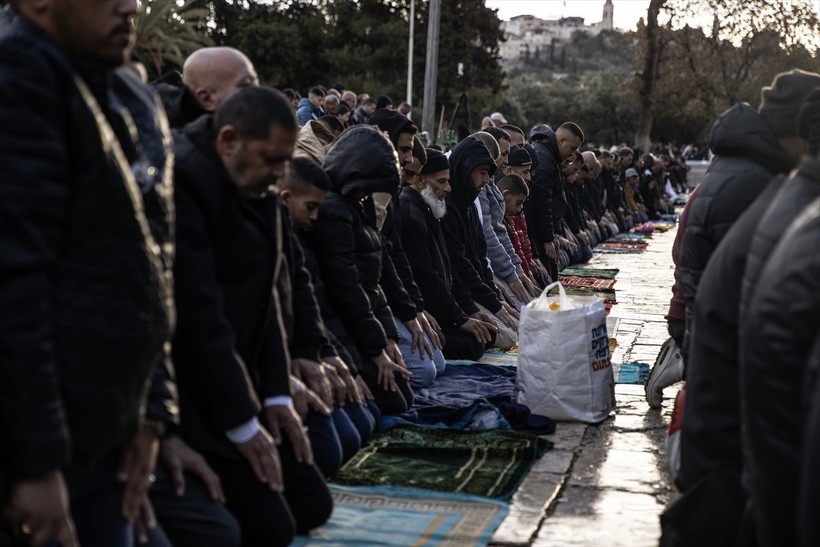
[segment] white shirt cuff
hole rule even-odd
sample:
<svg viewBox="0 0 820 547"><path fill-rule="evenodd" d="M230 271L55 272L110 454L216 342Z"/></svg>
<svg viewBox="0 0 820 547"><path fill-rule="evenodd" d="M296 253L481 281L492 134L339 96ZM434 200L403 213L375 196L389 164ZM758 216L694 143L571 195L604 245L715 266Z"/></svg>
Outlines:
<svg viewBox="0 0 820 547"><path fill-rule="evenodd" d="M292 397L288 396L277 396L273 397L269 397L264 400L264 407L279 406L292 406L293 402Z"/></svg>
<svg viewBox="0 0 820 547"><path fill-rule="evenodd" d="M253 438L260 430L261 426L257 418L253 417L251 420L242 425L227 431L226 435L233 444L241 444L246 442Z"/></svg>

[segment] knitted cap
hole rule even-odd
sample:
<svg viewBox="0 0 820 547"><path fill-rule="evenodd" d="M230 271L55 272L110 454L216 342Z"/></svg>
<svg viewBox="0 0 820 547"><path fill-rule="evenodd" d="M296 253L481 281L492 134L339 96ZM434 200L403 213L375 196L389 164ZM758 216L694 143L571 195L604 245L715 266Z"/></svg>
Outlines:
<svg viewBox="0 0 820 547"><path fill-rule="evenodd" d="M820 85L820 74L812 73L796 69L791 71L778 74L770 87L764 87L761 93L762 101L757 111L770 127L777 137L783 137L794 136L798 134L798 115L805 99L814 88Z"/></svg>
<svg viewBox="0 0 820 547"><path fill-rule="evenodd" d="M630 168L625 171L625 177L627 178L638 177L638 173L634 168Z"/></svg>
<svg viewBox="0 0 820 547"><path fill-rule="evenodd" d="M440 150L433 148L426 148L427 157L427 161L420 170L421 175L448 170L450 169L449 161L446 156Z"/></svg>
<svg viewBox="0 0 820 547"><path fill-rule="evenodd" d="M516 146L512 148L511 147L508 158L508 164L511 166L532 166L532 158L526 149L522 146Z"/></svg>

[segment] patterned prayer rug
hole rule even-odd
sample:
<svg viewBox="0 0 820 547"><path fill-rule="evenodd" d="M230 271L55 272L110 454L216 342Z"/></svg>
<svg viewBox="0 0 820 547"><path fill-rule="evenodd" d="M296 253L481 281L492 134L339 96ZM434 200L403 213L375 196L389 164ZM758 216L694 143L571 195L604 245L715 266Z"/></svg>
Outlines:
<svg viewBox="0 0 820 547"><path fill-rule="evenodd" d="M635 361L624 363L620 365L613 365L613 372L615 376L615 384L635 384L642 385L646 382L650 369L650 365L646 363Z"/></svg>
<svg viewBox="0 0 820 547"><path fill-rule="evenodd" d="M588 267L566 267L560 273L560 275L586 277L590 277L611 279L615 279L620 269L603 269Z"/></svg>
<svg viewBox="0 0 820 547"><path fill-rule="evenodd" d="M647 235L639 233L621 233L616 235L609 241L613 241L631 243L642 243L646 241Z"/></svg>
<svg viewBox="0 0 820 547"><path fill-rule="evenodd" d="M330 485L334 501L334 510L329 522L311 532L309 536L300 536L290 545L298 547L335 545L340 546L384 545L389 546L449 546L486 545L508 512L508 503L498 500L462 494L441 493L411 488L391 486L371 487L349 487Z"/></svg>
<svg viewBox="0 0 820 547"><path fill-rule="evenodd" d="M552 447L552 443L540 437L504 430L473 433L412 428L395 428L378 434L332 478L334 482L350 485L396 485L509 499L537 459Z"/></svg>
<svg viewBox="0 0 820 547"><path fill-rule="evenodd" d="M605 301L605 302L617 303L616 294L615 290L585 288L568 286L569 287L565 287L565 291L568 295L585 296L595 296Z"/></svg>
<svg viewBox="0 0 820 547"><path fill-rule="evenodd" d="M565 287L569 286L593 289L613 289L617 280L613 279L606 279L590 277L565 275L559 275L558 279Z"/></svg>
<svg viewBox="0 0 820 547"><path fill-rule="evenodd" d="M596 247L596 250L621 250L634 251L632 250L642 251L648 247L648 242L644 241L638 242L607 241L600 244Z"/></svg>

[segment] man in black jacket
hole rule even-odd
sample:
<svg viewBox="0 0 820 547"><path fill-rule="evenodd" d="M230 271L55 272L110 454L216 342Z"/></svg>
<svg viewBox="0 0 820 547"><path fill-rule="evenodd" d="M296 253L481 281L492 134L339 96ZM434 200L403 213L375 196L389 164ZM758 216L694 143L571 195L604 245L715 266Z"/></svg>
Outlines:
<svg viewBox="0 0 820 547"><path fill-rule="evenodd" d="M203 453L222 479L228 507L242 526L242 546L289 544L296 532L306 532L328 519L333 505L322 476L312 463L310 446L291 399L289 342L294 326L293 307L303 305L304 292L294 289L290 263L297 259L282 208L276 196L269 193L271 185L284 174L286 162L291 157L296 139L296 123L288 103L274 90L253 87L239 91L224 102L214 117L204 116L175 135L178 227L176 279L179 325L174 344L174 360L179 370L183 438ZM313 337L311 325L298 325L301 337Z"/></svg>
<svg viewBox="0 0 820 547"><path fill-rule="evenodd" d="M564 233L561 227L567 206L566 197L564 193L564 178L561 172L561 162L574 155L584 140L583 134L576 124L569 122L564 124L554 131L547 125L541 124L534 127L531 133L531 139L538 158L538 166L533 173L530 185L531 193L526 205L526 215L530 237L534 251L547 268L552 279L557 279L559 255L559 244L556 235Z"/></svg>
<svg viewBox="0 0 820 547"><path fill-rule="evenodd" d="M0 122L5 130L0 138L3 169L0 179L0 302L4 311L0 327L0 371L4 380L0 392L0 442L2 449L3 512L11 531L38 545L56 538L64 546L77 545L77 535L88 546L126 546L132 533L128 524L135 519L146 494L157 451L157 434L176 419L177 411L170 382L150 382L156 370L168 381L172 378L163 357L173 324L172 294L167 282L173 245L168 229L173 216L166 207L170 181L162 164L139 148L140 136L164 123L152 105L146 105L137 136L126 130L130 114L122 102L139 101L145 88L125 82L112 71L123 63L133 36L130 19L136 14L136 3L130 0L102 3L89 1L39 2L16 0L0 14ZM156 177L137 179L143 167ZM112 81L119 86L117 99L112 98Z"/></svg>
<svg viewBox="0 0 820 547"><path fill-rule="evenodd" d="M163 101L171 128L180 128L205 114L213 114L227 98L239 89L259 84L257 75L252 63L242 52L230 47L206 47L193 52L185 61L182 74L176 71L170 72L152 84Z"/></svg>
<svg viewBox="0 0 820 547"><path fill-rule="evenodd" d="M502 298L495 287L486 256L486 241L479 221L475 200L496 169L496 162L483 142L471 136L459 142L450 156L450 184L453 190L445 197L447 214L440 221L452 267L453 285L469 291L469 297L479 308L484 307L489 313L480 312L479 318L488 323L507 326L511 332L515 324L507 309L502 304ZM507 340L502 345L511 346L514 341Z"/></svg>
<svg viewBox="0 0 820 547"><path fill-rule="evenodd" d="M362 364L359 371L372 392L381 411L388 414L404 413L412 404L413 394L408 382L409 376L397 343L399 337L393 315L380 284L386 252L376 225L375 209L372 198L373 192L390 192L400 184L395 149L381 132L371 126L357 126L347 130L334 144L325 159L324 168L331 180L332 189L319 209L318 220L306 235L306 241L317 258L327 298L349 335L344 342L351 354L359 354Z"/></svg>
<svg viewBox="0 0 820 547"><path fill-rule="evenodd" d="M432 315L443 329L445 339L444 352L445 358L479 360L487 347L492 347L496 327L477 318L479 310L463 286L454 286L452 268L439 221L447 212L446 197L451 191L449 162L444 154L435 149L427 149L427 161L417 175L412 176L410 185L403 189L400 198L402 222L402 242L415 278Z"/></svg>

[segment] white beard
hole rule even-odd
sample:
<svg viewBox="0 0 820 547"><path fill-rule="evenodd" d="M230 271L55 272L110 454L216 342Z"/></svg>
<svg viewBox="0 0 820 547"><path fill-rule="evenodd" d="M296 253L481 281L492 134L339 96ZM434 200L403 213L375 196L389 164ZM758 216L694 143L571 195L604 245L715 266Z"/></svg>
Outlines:
<svg viewBox="0 0 820 547"><path fill-rule="evenodd" d="M446 213L446 203L444 199L439 200L433 191L429 186L425 186L423 190L420 193L424 201L430 208L434 218L441 219Z"/></svg>

